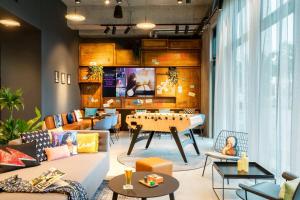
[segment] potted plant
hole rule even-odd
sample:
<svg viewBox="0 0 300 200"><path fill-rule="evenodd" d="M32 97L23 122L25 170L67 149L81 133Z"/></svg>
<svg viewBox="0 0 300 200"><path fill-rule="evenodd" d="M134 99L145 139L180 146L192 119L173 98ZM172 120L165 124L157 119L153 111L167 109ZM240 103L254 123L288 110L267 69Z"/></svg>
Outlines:
<svg viewBox="0 0 300 200"><path fill-rule="evenodd" d="M91 65L89 66L88 73L88 78L94 80L101 80L103 73L103 67L102 65L98 65L94 62L91 62Z"/></svg>
<svg viewBox="0 0 300 200"><path fill-rule="evenodd" d="M6 109L9 111L9 115L8 119L5 120L0 122L0 144L6 144L11 140L13 140L19 138L21 133L35 130L40 129L42 125L42 122L40 121L41 115L40 110L36 107L35 110L36 117L32 119L27 121L20 119L14 119L13 115L14 111L17 111L21 109L21 108L24 109L24 106L22 96L22 90L18 89L20 90L13 91L8 88L1 88L0 91L0 106L1 110Z"/></svg>

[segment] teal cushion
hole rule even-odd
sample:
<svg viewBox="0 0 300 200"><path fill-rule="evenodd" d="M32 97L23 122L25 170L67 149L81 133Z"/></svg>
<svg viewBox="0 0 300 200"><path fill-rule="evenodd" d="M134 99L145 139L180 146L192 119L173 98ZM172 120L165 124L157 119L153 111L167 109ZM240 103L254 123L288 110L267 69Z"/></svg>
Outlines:
<svg viewBox="0 0 300 200"><path fill-rule="evenodd" d="M116 113L116 109L111 109L108 108L104 109L104 112L107 114L115 114Z"/></svg>
<svg viewBox="0 0 300 200"><path fill-rule="evenodd" d="M85 117L95 116L97 112L98 109L96 108L85 108Z"/></svg>

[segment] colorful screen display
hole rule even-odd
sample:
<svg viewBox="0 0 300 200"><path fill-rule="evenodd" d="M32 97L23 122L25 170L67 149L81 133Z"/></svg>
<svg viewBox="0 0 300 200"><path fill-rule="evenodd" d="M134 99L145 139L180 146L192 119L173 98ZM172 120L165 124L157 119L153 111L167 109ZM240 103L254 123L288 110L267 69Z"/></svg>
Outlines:
<svg viewBox="0 0 300 200"><path fill-rule="evenodd" d="M155 68L104 68L103 83L103 97L121 97L150 96L154 96L155 92Z"/></svg>

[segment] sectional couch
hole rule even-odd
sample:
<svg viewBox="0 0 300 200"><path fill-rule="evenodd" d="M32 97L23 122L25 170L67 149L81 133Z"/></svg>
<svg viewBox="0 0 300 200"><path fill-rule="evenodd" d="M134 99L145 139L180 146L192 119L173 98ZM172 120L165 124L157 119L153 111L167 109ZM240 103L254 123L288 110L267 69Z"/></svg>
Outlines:
<svg viewBox="0 0 300 200"><path fill-rule="evenodd" d="M17 174L17 175L25 180L30 180L38 176L48 169L53 167L58 169L66 173L64 179L76 181L80 183L86 190L90 200L106 176L109 169L109 131L95 131L79 130L78 133L93 133L97 132L99 135L99 144L100 144L98 153L92 153L80 154L66 158L52 161L46 161L42 162L39 166L8 172L0 174L0 180L5 179ZM67 196L63 194L49 193L0 193L0 199L7 200L16 200L20 199L25 200L68 200ZM16 141L13 142L16 144Z"/></svg>

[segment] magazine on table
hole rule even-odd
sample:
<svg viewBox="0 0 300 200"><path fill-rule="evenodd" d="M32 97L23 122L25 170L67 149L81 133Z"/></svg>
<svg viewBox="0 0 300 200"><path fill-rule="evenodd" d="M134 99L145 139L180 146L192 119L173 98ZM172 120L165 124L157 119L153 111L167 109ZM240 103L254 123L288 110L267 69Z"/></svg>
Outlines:
<svg viewBox="0 0 300 200"><path fill-rule="evenodd" d="M29 182L34 186L34 187L40 191L44 191L50 189L52 189L68 185L68 183L60 179L66 174L63 172L61 172L61 171L54 168L50 168L50 169L42 173L39 177L35 178Z"/></svg>

